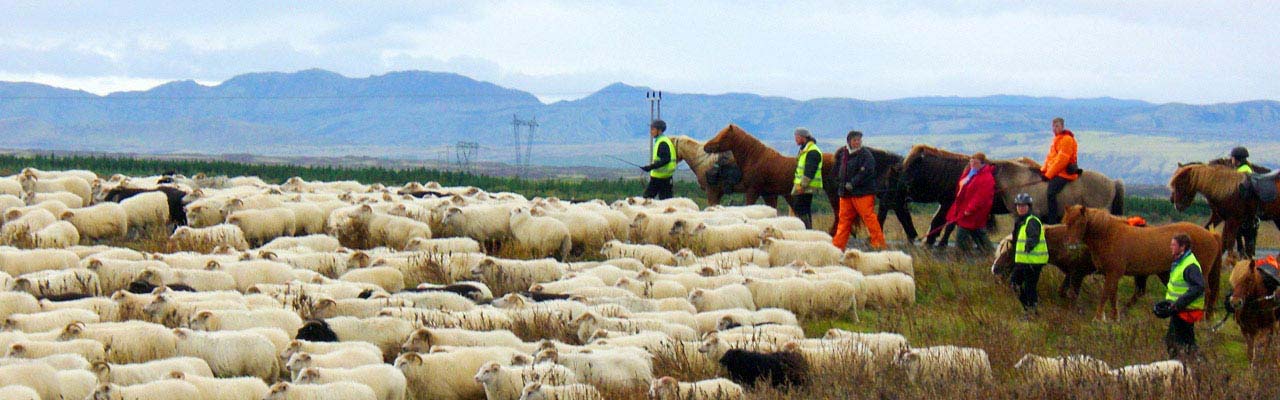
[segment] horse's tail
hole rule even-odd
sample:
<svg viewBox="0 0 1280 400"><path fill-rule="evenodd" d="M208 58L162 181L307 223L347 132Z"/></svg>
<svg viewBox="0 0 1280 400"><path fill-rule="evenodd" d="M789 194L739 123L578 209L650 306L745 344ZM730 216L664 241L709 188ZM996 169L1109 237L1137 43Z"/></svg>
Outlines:
<svg viewBox="0 0 1280 400"><path fill-rule="evenodd" d="M1110 206L1110 214L1118 216L1124 216L1124 210L1125 194L1123 180L1118 179L1114 181L1114 196Z"/></svg>

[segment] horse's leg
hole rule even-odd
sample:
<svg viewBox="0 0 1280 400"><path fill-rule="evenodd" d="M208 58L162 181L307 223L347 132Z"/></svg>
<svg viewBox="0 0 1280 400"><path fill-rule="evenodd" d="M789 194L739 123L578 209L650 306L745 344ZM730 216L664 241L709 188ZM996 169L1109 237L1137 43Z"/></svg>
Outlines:
<svg viewBox="0 0 1280 400"><path fill-rule="evenodd" d="M720 204L722 193L719 189L713 188L708 188L706 192L707 194L708 204L711 206L715 206Z"/></svg>
<svg viewBox="0 0 1280 400"><path fill-rule="evenodd" d="M778 195L765 195L761 197L765 204L776 209L778 202Z"/></svg>
<svg viewBox="0 0 1280 400"><path fill-rule="evenodd" d="M1105 280L1097 310L1096 318L1100 319L1105 322L1108 321L1105 314L1105 309L1108 304L1111 306L1113 318L1118 318L1117 295L1118 283L1123 273L1117 270L1120 268L1112 268L1107 271L1105 274Z"/></svg>
<svg viewBox="0 0 1280 400"><path fill-rule="evenodd" d="M933 245L936 241L940 233L940 227L945 223L947 208L940 204L938 209L935 213L930 223L930 230L926 238L926 245Z"/></svg>
<svg viewBox="0 0 1280 400"><path fill-rule="evenodd" d="M1135 290L1133 294L1123 307L1123 311L1126 315L1128 311L1142 296L1146 295L1146 287L1148 276L1133 276L1135 288Z"/></svg>
<svg viewBox="0 0 1280 400"><path fill-rule="evenodd" d="M836 191L833 189L826 189L827 198L833 215L832 222L828 232L828 234L834 237L839 221L838 215L839 205L839 198ZM883 225L883 218L879 219Z"/></svg>
<svg viewBox="0 0 1280 400"><path fill-rule="evenodd" d="M744 194L744 205L754 205L759 197L759 193L754 189L748 189Z"/></svg>
<svg viewBox="0 0 1280 400"><path fill-rule="evenodd" d="M905 202L899 202L894 209L895 215L903 229L910 242L913 242L918 237L918 233L915 228L909 208L909 205Z"/></svg>

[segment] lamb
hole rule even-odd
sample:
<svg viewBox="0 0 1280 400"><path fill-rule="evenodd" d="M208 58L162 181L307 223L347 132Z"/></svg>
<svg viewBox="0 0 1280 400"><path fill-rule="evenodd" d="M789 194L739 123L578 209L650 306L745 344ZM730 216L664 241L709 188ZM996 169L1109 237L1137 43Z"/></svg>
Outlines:
<svg viewBox="0 0 1280 400"><path fill-rule="evenodd" d="M95 362L90 369L101 383L112 383L120 385L133 385L171 378L170 372L177 371L188 375L208 377L214 377L213 372L208 364L202 359L190 357L176 357L136 364L111 364L104 362Z"/></svg>
<svg viewBox="0 0 1280 400"><path fill-rule="evenodd" d="M187 357L195 357L203 360L208 364L214 376L223 377L254 376L268 381L274 380L279 370L275 348L271 341L257 333L237 331L203 332L182 328L172 330L176 343L175 348L177 354Z"/></svg>
<svg viewBox="0 0 1280 400"><path fill-rule="evenodd" d="M692 243L705 253L718 253L728 251L733 251L744 248L758 247L761 242L762 231L759 227L748 224L712 225L702 222L690 229L685 235L692 237ZM672 235L681 234L673 230Z"/></svg>
<svg viewBox="0 0 1280 400"><path fill-rule="evenodd" d="M470 371L476 371L489 362L508 364L519 352L513 349L493 347L471 347L469 348L456 348L450 351L426 354L416 353L406 353L399 356L393 364L405 374L408 384L408 399L413 400L425 400L429 399L448 400L475 399L484 397L484 386L472 379Z"/></svg>
<svg viewBox="0 0 1280 400"><path fill-rule="evenodd" d="M271 386L267 395L263 400L377 400L378 398L372 389L365 385L353 382L339 382L324 384L293 384L282 382Z"/></svg>
<svg viewBox="0 0 1280 400"><path fill-rule="evenodd" d="M988 383L992 381L992 371L987 354L983 349L951 346L936 346L936 347L903 349L896 358L894 364L903 369L912 383L927 385L938 385L953 384L957 382Z"/></svg>
<svg viewBox="0 0 1280 400"><path fill-rule="evenodd" d="M298 330L297 339L320 341L362 341L374 344L380 348L385 359L393 359L399 352L400 347L415 330L414 326L408 321L390 317L378 317L361 319L349 317L336 317L323 320L316 320L308 321L303 327ZM331 337L333 340L323 340Z"/></svg>
<svg viewBox="0 0 1280 400"><path fill-rule="evenodd" d="M404 400L406 395L407 380L403 373L398 369L392 366L383 364L369 365L348 369L320 368L315 367L303 369L298 375L296 383L309 384L321 384L339 382L354 382L366 385L374 391L375 397L379 400Z"/></svg>
<svg viewBox="0 0 1280 400"><path fill-rule="evenodd" d="M1130 393L1143 393L1152 391L1167 392L1173 388L1181 386L1191 379L1190 371L1180 360L1167 360L1146 364L1132 365L1110 371L1109 375L1125 386Z"/></svg>
<svg viewBox="0 0 1280 400"><path fill-rule="evenodd" d="M190 320L191 329L209 331L222 331L241 330L264 327L278 328L287 332L294 332L303 326L303 322L297 314L289 310L277 309L263 309L246 311L236 310L204 310L197 313Z"/></svg>
<svg viewBox="0 0 1280 400"><path fill-rule="evenodd" d="M828 242L814 242L768 238L763 241L763 249L769 253L769 264L773 266L784 266L794 263L803 263L808 265L823 266L839 264L842 257L842 253Z"/></svg>
<svg viewBox="0 0 1280 400"><path fill-rule="evenodd" d="M864 305L870 307L889 307L908 306L915 303L915 282L910 276L900 273L888 273L878 275L866 276L863 281L864 292L860 297Z"/></svg>
<svg viewBox="0 0 1280 400"><path fill-rule="evenodd" d="M509 331L474 331L461 329L439 328L419 328L407 339L401 348L401 352L408 352L429 353L434 346L461 346L465 347L486 346L496 346L520 348L525 344L519 337Z"/></svg>
<svg viewBox="0 0 1280 400"><path fill-rule="evenodd" d="M99 386L92 395L94 400L155 400L178 399L201 399L201 392L192 384L181 380L171 379L166 379L137 385L121 386L114 384L104 384Z"/></svg>
<svg viewBox="0 0 1280 400"><path fill-rule="evenodd" d="M8 357L35 359L62 354L73 354L78 355L89 361L100 361L106 359L106 348L103 343L85 339L77 340L51 341L16 341L6 347Z"/></svg>
<svg viewBox="0 0 1280 400"><path fill-rule="evenodd" d="M657 400L722 400L741 399L745 398L745 393L742 387L730 380L722 378L712 379L695 382L680 382L674 378L667 376L652 381L649 391L649 398Z"/></svg>
<svg viewBox="0 0 1280 400"><path fill-rule="evenodd" d="M59 219L72 223L83 238L97 240L127 236L128 228L128 216L124 208L120 204L107 202L88 207L72 209L65 211L59 215Z"/></svg>
<svg viewBox="0 0 1280 400"><path fill-rule="evenodd" d="M416 251L434 253L472 253L481 252L480 243L473 239L465 237L459 237L455 238L415 238L409 241L404 250L409 251Z"/></svg>
<svg viewBox="0 0 1280 400"><path fill-rule="evenodd" d="M865 275L873 275L891 272L898 272L914 277L914 272L911 255L898 251L864 252L854 249L845 252L841 261L842 264L850 267Z"/></svg>
<svg viewBox="0 0 1280 400"><path fill-rule="evenodd" d="M211 252L216 247L225 247L243 251L250 247L241 228L233 224L219 224L204 228L194 228L183 226L178 227L170 237L170 243L179 250L195 251L205 253Z"/></svg>
<svg viewBox="0 0 1280 400"><path fill-rule="evenodd" d="M405 286L405 278L403 273L399 270L393 267L379 266L351 270L342 275L338 280L353 282L366 283L376 285L387 291L393 293L402 291Z"/></svg>
<svg viewBox="0 0 1280 400"><path fill-rule="evenodd" d="M163 192L156 191L143 193L130 197L119 202L121 207L127 212L129 227L142 229L148 227L154 227L163 226L170 221L170 212L168 196Z"/></svg>
<svg viewBox="0 0 1280 400"><path fill-rule="evenodd" d="M519 399L522 400L603 400L604 398L595 387L585 384L553 385L544 385L539 382L532 382L525 386Z"/></svg>
<svg viewBox="0 0 1280 400"><path fill-rule="evenodd" d="M532 382L537 382L549 385L560 385L577 383L577 375L564 366L548 363L528 365L504 366L496 362L489 362L481 367L473 379L484 385L485 397L492 400L515 400L519 398L523 387Z"/></svg>
<svg viewBox="0 0 1280 400"><path fill-rule="evenodd" d="M733 382L753 388L758 381L766 378L773 387L802 386L808 383L809 376L809 365L801 354L794 352L781 352L765 353L740 349L734 349L724 345L711 345L713 340L709 339L699 350L710 359L724 368Z"/></svg>
<svg viewBox="0 0 1280 400"><path fill-rule="evenodd" d="M676 262L674 254L670 251L660 246L654 245L636 245L623 243L616 240L612 240L605 243L602 247L600 252L606 259L623 258L634 258L640 260L647 266L651 266L660 264L667 265L675 265Z"/></svg>
<svg viewBox="0 0 1280 400"><path fill-rule="evenodd" d="M696 307L698 312L733 309L757 310L752 292L744 285L736 284L724 286L716 289L695 289L689 293L688 300Z"/></svg>
<svg viewBox="0 0 1280 400"><path fill-rule="evenodd" d="M261 399L266 397L269 391L268 386L261 379L254 377L224 378L215 378L207 376L199 376L178 371L170 371L169 378L183 381L193 385L201 392L203 400L229 400L252 399Z"/></svg>
<svg viewBox="0 0 1280 400"><path fill-rule="evenodd" d="M0 391L8 391L12 385L29 388L39 396L35 399L57 399L61 395L55 369L48 365L41 363L21 363L0 367Z"/></svg>
<svg viewBox="0 0 1280 400"><path fill-rule="evenodd" d="M66 221L57 221L31 234L31 242L38 248L67 248L79 243L80 239L80 235L75 226Z"/></svg>
<svg viewBox="0 0 1280 400"><path fill-rule="evenodd" d="M0 251L0 271L15 277L25 274L39 271L68 269L77 267L79 263L79 256L73 252L65 250L51 249L21 250L9 249Z"/></svg>
<svg viewBox="0 0 1280 400"><path fill-rule="evenodd" d="M547 361L562 365L573 371L580 381L610 390L624 391L632 388L641 387L653 379L652 372L653 367L652 355L640 348L612 347L605 349L596 349L582 353L561 353L555 349L544 349L536 355L535 362Z"/></svg>
<svg viewBox="0 0 1280 400"><path fill-rule="evenodd" d="M227 216L226 223L239 227L248 242L261 245L280 236L293 236L296 232L296 218L292 210L281 207L265 209L244 209L233 212Z"/></svg>
<svg viewBox="0 0 1280 400"><path fill-rule="evenodd" d="M63 309L25 314L12 314L3 320L3 328L7 330L16 330L26 332L42 332L51 330L60 329L73 322L94 323L101 321L99 315L90 310L78 309Z"/></svg>
<svg viewBox="0 0 1280 400"><path fill-rule="evenodd" d="M509 223L514 237L519 244L534 257L545 257L557 254L561 260L567 258L572 248L572 240L570 236L568 227L562 222L556 219L542 216L540 211L536 212L524 207L518 207L511 210Z"/></svg>
<svg viewBox="0 0 1280 400"><path fill-rule="evenodd" d="M1100 382L1109 377L1110 368L1105 362L1083 355L1050 358L1031 354L1027 354L1014 365L1014 369L1022 372L1028 381L1043 385L1093 383Z"/></svg>
<svg viewBox="0 0 1280 400"><path fill-rule="evenodd" d="M861 344L868 348L876 358L876 365L890 365L899 354L910 348L905 337L896 333L856 333L833 328L825 333L824 338L830 340L847 340Z"/></svg>
<svg viewBox="0 0 1280 400"><path fill-rule="evenodd" d="M337 251L341 246L338 240L332 236L321 234L312 234L312 235L293 237L279 237L267 243L259 248L261 250L284 250L302 247L317 252L330 252Z"/></svg>

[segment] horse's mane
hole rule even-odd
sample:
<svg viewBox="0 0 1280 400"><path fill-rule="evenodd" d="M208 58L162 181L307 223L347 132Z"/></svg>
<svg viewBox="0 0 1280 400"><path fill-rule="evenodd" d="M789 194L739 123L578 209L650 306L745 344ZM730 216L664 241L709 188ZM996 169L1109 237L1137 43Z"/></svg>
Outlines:
<svg viewBox="0 0 1280 400"><path fill-rule="evenodd" d="M952 152L923 144L919 144L912 147L906 158L909 160L923 155L927 155L959 160L968 160L971 156Z"/></svg>
<svg viewBox="0 0 1280 400"><path fill-rule="evenodd" d="M900 164L904 159L903 157L897 154L892 152L871 147L868 146L867 148L873 155L873 156L878 163L880 160L884 160L889 163L896 164Z"/></svg>
<svg viewBox="0 0 1280 400"><path fill-rule="evenodd" d="M1176 170L1169 183L1169 187L1176 192L1179 184L1191 185L1180 189L1199 192L1211 199L1225 199L1237 194L1240 183L1245 179L1244 175L1227 166L1209 164L1191 163L1183 165Z"/></svg>
<svg viewBox="0 0 1280 400"><path fill-rule="evenodd" d="M1253 270L1251 260L1241 260L1234 265L1229 278L1230 285L1234 288L1239 286L1239 284L1251 274Z"/></svg>
<svg viewBox="0 0 1280 400"><path fill-rule="evenodd" d="M772 152L780 157L785 157L779 152L758 139L735 124L731 123L715 136L717 137L727 133L741 139L739 144L744 147L748 154L752 154L759 156ZM766 152L763 154L760 152Z"/></svg>
<svg viewBox="0 0 1280 400"><path fill-rule="evenodd" d="M677 151L677 159L686 160L690 165L694 169L700 168L707 163L716 161L719 157L719 153L710 153L703 150L703 143L688 136L680 135L670 137L676 143ZM693 148L693 154L682 149Z"/></svg>

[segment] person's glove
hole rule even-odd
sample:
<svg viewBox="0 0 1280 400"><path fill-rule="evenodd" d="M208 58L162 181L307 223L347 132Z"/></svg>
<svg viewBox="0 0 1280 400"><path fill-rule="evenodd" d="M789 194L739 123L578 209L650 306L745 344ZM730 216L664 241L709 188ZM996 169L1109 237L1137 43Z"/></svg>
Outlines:
<svg viewBox="0 0 1280 400"><path fill-rule="evenodd" d="M640 169L645 172L649 172L653 170L655 168L651 166L641 166Z"/></svg>
<svg viewBox="0 0 1280 400"><path fill-rule="evenodd" d="M798 184L798 185L793 186L793 187L790 194L794 196L804 194L803 186Z"/></svg>

